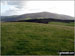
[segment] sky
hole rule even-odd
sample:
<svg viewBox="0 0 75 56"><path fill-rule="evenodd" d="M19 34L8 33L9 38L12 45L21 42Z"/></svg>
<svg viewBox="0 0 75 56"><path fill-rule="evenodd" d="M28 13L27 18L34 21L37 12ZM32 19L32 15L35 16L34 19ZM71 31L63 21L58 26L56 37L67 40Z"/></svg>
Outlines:
<svg viewBox="0 0 75 56"><path fill-rule="evenodd" d="M49 12L54 13L67 15L75 17L74 16L74 1L73 0L71 1L51 1L53 0L49 1L32 1L18 0L2 0L1 3L1 16L5 16L18 15L30 13L43 12Z"/></svg>

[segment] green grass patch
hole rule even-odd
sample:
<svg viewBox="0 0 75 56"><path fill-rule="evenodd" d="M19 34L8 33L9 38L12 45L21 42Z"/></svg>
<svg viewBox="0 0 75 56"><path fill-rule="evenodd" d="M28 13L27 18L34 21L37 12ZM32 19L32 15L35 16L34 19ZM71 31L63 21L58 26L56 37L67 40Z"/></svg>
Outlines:
<svg viewBox="0 0 75 56"><path fill-rule="evenodd" d="M49 24L60 25L64 26L62 25L67 26L73 26L74 28L74 22L65 23L63 22L49 22Z"/></svg>
<svg viewBox="0 0 75 56"><path fill-rule="evenodd" d="M1 54L6 55L58 55L58 52L61 51L74 51L74 27L72 26L64 26L63 24L57 25L55 23L47 24L37 23L21 22L5 22L7 23L2 23L1 26L1 45L2 43L1 48L1 52L2 50Z"/></svg>

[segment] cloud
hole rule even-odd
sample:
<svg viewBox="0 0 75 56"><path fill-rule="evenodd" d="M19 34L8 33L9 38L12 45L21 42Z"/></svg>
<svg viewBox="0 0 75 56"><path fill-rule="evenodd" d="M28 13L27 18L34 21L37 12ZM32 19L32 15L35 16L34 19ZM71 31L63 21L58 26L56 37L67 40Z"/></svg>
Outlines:
<svg viewBox="0 0 75 56"><path fill-rule="evenodd" d="M4 0L0 2L5 3L5 1L8 5L12 5L18 8L22 8L25 7L26 1L24 0L25 1L19 0Z"/></svg>
<svg viewBox="0 0 75 56"><path fill-rule="evenodd" d="M7 16L11 15L15 15L16 11L12 10L7 10L7 11L1 14L1 15L5 15L3 16L7 15Z"/></svg>
<svg viewBox="0 0 75 56"><path fill-rule="evenodd" d="M17 0L2 0L1 3L1 15L7 15L7 16L10 15L21 14L22 12L20 11L26 8L26 7L25 3L26 5L26 1L23 1L19 0L21 1ZM7 14L7 13L8 13L9 14Z"/></svg>
<svg viewBox="0 0 75 56"><path fill-rule="evenodd" d="M1 0L1 5L2 3L1 8L1 14L4 15L18 15L28 13L32 13L37 12L46 11L55 13L69 15L74 16L74 9L73 5L74 7L74 2L72 1L35 1L21 0Z"/></svg>
<svg viewBox="0 0 75 56"><path fill-rule="evenodd" d="M26 1L11 1L13 2L9 1L8 2L9 5L13 5L17 7L17 8L21 8L25 7Z"/></svg>

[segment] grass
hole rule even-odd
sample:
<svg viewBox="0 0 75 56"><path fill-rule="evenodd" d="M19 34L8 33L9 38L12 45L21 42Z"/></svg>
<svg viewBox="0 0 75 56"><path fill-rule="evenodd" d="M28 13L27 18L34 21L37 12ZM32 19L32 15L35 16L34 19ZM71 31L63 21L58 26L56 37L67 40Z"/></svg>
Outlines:
<svg viewBox="0 0 75 56"><path fill-rule="evenodd" d="M67 23L61 22L49 22L49 24L60 25L61 25L64 26L62 25L67 26L74 26L74 22Z"/></svg>
<svg viewBox="0 0 75 56"><path fill-rule="evenodd" d="M6 23L2 23L1 26L1 45L2 43L1 48L1 52L2 50L1 54L4 55L56 55L60 54L57 52L62 51L74 51L74 28L73 26L69 26L68 24L68 26L61 24L54 23L53 25L53 23L49 24L36 23L22 22L4 22Z"/></svg>

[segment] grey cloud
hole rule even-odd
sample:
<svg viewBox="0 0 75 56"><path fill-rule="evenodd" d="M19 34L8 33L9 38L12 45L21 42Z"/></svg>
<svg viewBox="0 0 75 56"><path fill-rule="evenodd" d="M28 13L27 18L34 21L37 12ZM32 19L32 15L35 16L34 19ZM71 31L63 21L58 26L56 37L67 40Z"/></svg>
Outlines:
<svg viewBox="0 0 75 56"><path fill-rule="evenodd" d="M4 16L15 15L17 14L17 11L15 10L7 10L7 11L1 14L2 15Z"/></svg>
<svg viewBox="0 0 75 56"><path fill-rule="evenodd" d="M22 1L24 0L20 1L22 0L0 0L1 3L5 5L11 5L15 7L13 10L13 8L11 9L9 9L5 12L0 14L2 15L8 15L6 16L16 14L20 11L27 6L25 6L26 2L27 1ZM18 12L15 8L17 8L19 10ZM8 13L9 14L7 14L7 13Z"/></svg>
<svg viewBox="0 0 75 56"><path fill-rule="evenodd" d="M25 6L26 2L27 1L8 1L9 6L10 5L14 5L18 8L23 8Z"/></svg>
<svg viewBox="0 0 75 56"><path fill-rule="evenodd" d="M2 4L3 2L7 2L8 5L13 5L17 8L21 8L25 7L25 5L27 1L23 0L1 0Z"/></svg>
<svg viewBox="0 0 75 56"><path fill-rule="evenodd" d="M7 4L16 6L16 8L21 8L25 7L26 2L29 1L39 1L37 0L0 0L2 2L7 2Z"/></svg>

